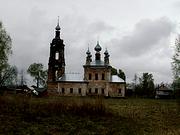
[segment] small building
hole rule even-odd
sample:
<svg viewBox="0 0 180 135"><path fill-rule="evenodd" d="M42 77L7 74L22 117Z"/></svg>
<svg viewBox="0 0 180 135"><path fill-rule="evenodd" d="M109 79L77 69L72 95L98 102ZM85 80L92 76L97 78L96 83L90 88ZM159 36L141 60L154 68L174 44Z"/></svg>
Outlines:
<svg viewBox="0 0 180 135"><path fill-rule="evenodd" d="M155 93L155 97L156 99L161 98L172 98L173 92L173 90L172 89L168 87L163 84L162 84L156 88Z"/></svg>
<svg viewBox="0 0 180 135"><path fill-rule="evenodd" d="M72 96L90 96L97 95L115 97L124 97L125 95L125 85L126 87L125 81L120 78L116 75L112 75L111 73L112 67L110 64L109 59L109 55L107 48L104 53L104 57L102 60L101 51L102 49L98 41L94 49L95 51L95 56L94 60L92 60L92 56L89 47L86 53L86 61L84 65L83 66L84 70L84 74L74 73L65 73L65 65L64 48L65 46L62 39L60 37L60 32L59 21L56 27L55 37L50 45L50 54L48 66L48 83L47 81L48 89L48 93L49 95Z"/></svg>
<svg viewBox="0 0 180 135"><path fill-rule="evenodd" d="M0 93L4 94L5 95L19 94L28 95L29 94L30 96L31 92L31 90L27 85L23 85L17 86L19 85L15 85L13 86L9 86L5 87L7 86L1 87L0 88Z"/></svg>

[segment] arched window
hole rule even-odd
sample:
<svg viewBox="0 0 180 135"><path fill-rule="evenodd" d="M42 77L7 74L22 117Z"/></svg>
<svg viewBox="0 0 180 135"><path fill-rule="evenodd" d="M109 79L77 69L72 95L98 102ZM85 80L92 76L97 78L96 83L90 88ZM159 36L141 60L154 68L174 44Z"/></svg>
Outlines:
<svg viewBox="0 0 180 135"><path fill-rule="evenodd" d="M96 72L95 76L95 80L98 80L98 74Z"/></svg>
<svg viewBox="0 0 180 135"><path fill-rule="evenodd" d="M79 94L81 94L81 88L78 89Z"/></svg>
<svg viewBox="0 0 180 135"><path fill-rule="evenodd" d="M104 94L104 89L102 87L101 92L101 94Z"/></svg>
<svg viewBox="0 0 180 135"><path fill-rule="evenodd" d="M70 88L70 93L73 93L73 88Z"/></svg>
<svg viewBox="0 0 180 135"><path fill-rule="evenodd" d="M95 93L98 94L98 88L95 88Z"/></svg>
<svg viewBox="0 0 180 135"><path fill-rule="evenodd" d="M106 74L102 73L102 80L105 80L105 75Z"/></svg>
<svg viewBox="0 0 180 135"><path fill-rule="evenodd" d="M92 76L93 75L89 74L89 80L91 80Z"/></svg>
<svg viewBox="0 0 180 135"><path fill-rule="evenodd" d="M65 93L65 89L63 87L62 89L62 93L64 94Z"/></svg>
<svg viewBox="0 0 180 135"><path fill-rule="evenodd" d="M55 77L57 80L58 76L58 71L56 69L55 73Z"/></svg>
<svg viewBox="0 0 180 135"><path fill-rule="evenodd" d="M89 93L91 93L91 88L89 88Z"/></svg>
<svg viewBox="0 0 180 135"><path fill-rule="evenodd" d="M121 94L121 89L120 90L119 88L118 93Z"/></svg>
<svg viewBox="0 0 180 135"><path fill-rule="evenodd" d="M59 58L59 53L57 51L55 54L55 59L58 60Z"/></svg>

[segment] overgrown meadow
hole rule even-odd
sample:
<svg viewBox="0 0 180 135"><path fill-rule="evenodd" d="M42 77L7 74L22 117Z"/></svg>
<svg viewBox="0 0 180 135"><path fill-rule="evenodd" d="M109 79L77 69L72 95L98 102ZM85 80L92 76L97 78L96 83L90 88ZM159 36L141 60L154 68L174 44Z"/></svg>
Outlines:
<svg viewBox="0 0 180 135"><path fill-rule="evenodd" d="M105 99L102 97L95 97L91 98L83 97L57 97L37 98L17 95L15 96L0 96L0 134L4 135L9 135L13 134L22 135L42 135L40 134L47 135L76 134L99 134L142 135L180 135L180 103L176 100L166 100L144 99L135 98L129 99L113 99L111 98Z"/></svg>

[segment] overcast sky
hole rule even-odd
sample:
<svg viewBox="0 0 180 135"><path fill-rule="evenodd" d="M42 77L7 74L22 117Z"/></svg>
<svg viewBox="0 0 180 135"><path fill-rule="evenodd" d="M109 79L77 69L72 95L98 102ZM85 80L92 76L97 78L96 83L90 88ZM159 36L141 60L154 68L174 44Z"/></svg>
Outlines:
<svg viewBox="0 0 180 135"><path fill-rule="evenodd" d="M13 54L11 57L11 64L15 65L20 69L27 69L30 64L36 62L43 63L47 68L49 53L50 42L54 38L55 28L57 24L57 16L60 16L61 38L64 40L65 46L66 72L78 72L83 73L83 69L82 65L85 63L86 51L89 45L89 47L94 59L94 48L98 39L102 48L103 48L102 53L104 53L106 47L110 54L110 62L113 67L124 70L126 74L128 82L132 82L135 73L141 76L143 72L148 72L153 74L156 83L165 82L172 82L171 59L173 54L175 37L179 30L180 10L180 0L0 0L0 21L2 21L7 31L12 38L13 48Z"/></svg>

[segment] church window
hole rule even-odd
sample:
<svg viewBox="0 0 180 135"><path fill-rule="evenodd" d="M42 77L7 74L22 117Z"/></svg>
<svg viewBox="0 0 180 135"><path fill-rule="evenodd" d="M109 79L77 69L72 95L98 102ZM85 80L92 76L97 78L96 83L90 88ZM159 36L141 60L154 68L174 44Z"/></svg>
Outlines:
<svg viewBox="0 0 180 135"><path fill-rule="evenodd" d="M73 88L70 88L70 93L73 93Z"/></svg>
<svg viewBox="0 0 180 135"><path fill-rule="evenodd" d="M92 78L92 75L90 73L89 75L89 80L93 79Z"/></svg>
<svg viewBox="0 0 180 135"><path fill-rule="evenodd" d="M102 76L102 80L105 80L105 74L103 72Z"/></svg>
<svg viewBox="0 0 180 135"><path fill-rule="evenodd" d="M103 95L104 93L104 89L102 87L101 92Z"/></svg>
<svg viewBox="0 0 180 135"><path fill-rule="evenodd" d="M59 58L59 53L57 51L55 54L55 59L58 60Z"/></svg>
<svg viewBox="0 0 180 135"><path fill-rule="evenodd" d="M95 92L97 95L98 91L98 88L95 88Z"/></svg>
<svg viewBox="0 0 180 135"><path fill-rule="evenodd" d="M119 95L121 93L121 89L119 89L118 91Z"/></svg>
<svg viewBox="0 0 180 135"><path fill-rule="evenodd" d="M95 80L98 80L98 74L96 72L95 76Z"/></svg>
<svg viewBox="0 0 180 135"><path fill-rule="evenodd" d="M81 88L78 89L79 94L81 94Z"/></svg>
<svg viewBox="0 0 180 135"><path fill-rule="evenodd" d="M89 93L91 93L91 88L89 88Z"/></svg>
<svg viewBox="0 0 180 135"><path fill-rule="evenodd" d="M62 93L64 94L65 93L65 89L63 87L62 89Z"/></svg>

